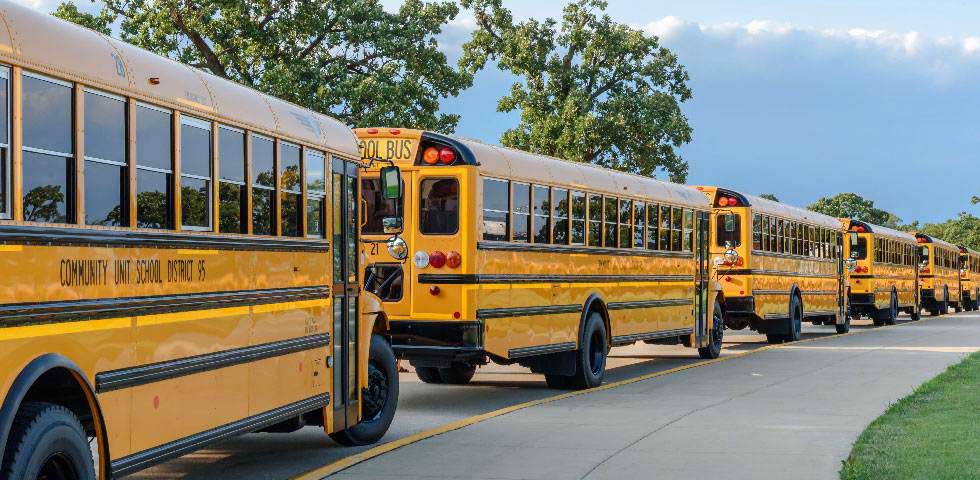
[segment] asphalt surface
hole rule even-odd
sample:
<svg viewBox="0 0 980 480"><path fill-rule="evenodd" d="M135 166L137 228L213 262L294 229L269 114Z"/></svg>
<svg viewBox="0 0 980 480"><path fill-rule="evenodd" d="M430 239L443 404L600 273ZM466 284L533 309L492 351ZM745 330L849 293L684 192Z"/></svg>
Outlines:
<svg viewBox="0 0 980 480"><path fill-rule="evenodd" d="M899 327L876 329L867 321L856 321L852 330L866 333L836 337L832 327L804 325L804 339L818 339L619 387L529 408L413 444L355 466L330 478L723 478L784 478L791 471L794 478L834 478L854 439L888 404L908 394L913 388L980 346L980 315L961 314L922 322L910 322L902 316ZM250 434L130 476L126 479L286 479L367 449L338 447L317 428L308 428L289 434ZM545 387L543 377L517 367L488 366L480 369L470 386L423 385L411 372L402 374L399 408L386 442L472 416L560 393ZM612 350L606 383L701 362L693 349L641 344ZM727 331L723 357L766 346L764 337L745 331Z"/></svg>

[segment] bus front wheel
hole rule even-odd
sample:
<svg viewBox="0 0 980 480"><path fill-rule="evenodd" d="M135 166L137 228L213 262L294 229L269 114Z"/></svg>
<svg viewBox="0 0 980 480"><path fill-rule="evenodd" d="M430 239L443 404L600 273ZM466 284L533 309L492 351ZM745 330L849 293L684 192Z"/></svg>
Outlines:
<svg viewBox="0 0 980 480"><path fill-rule="evenodd" d="M77 417L65 407L45 402L27 402L21 408L14 419L4 463L0 469L0 478L9 479L40 479L95 480L94 463L86 434Z"/></svg>
<svg viewBox="0 0 980 480"><path fill-rule="evenodd" d="M399 383L395 357L390 345L381 337L375 334L371 339L368 369L368 388L363 391L361 408L362 416L361 421L355 426L329 434L333 440L345 446L354 446L370 444L382 438L389 428L395 414L399 395Z"/></svg>
<svg viewBox="0 0 980 480"><path fill-rule="evenodd" d="M709 345L698 349L699 355L702 359L714 359L719 357L721 353L724 330L724 321L721 306L716 302L714 306L712 329L710 337L711 341Z"/></svg>

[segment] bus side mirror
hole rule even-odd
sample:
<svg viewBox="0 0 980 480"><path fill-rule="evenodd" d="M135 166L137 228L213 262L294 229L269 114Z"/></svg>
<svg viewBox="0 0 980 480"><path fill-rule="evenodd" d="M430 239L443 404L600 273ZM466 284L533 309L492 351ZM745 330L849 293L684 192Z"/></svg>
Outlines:
<svg viewBox="0 0 980 480"><path fill-rule="evenodd" d="M404 194L404 186L401 177L400 167L395 166L386 166L381 169L380 174L380 185L383 197L387 200L395 200L395 215L382 218L382 225L384 233L398 235L403 231L402 199Z"/></svg>
<svg viewBox="0 0 980 480"><path fill-rule="evenodd" d="M396 166L388 166L382 168L380 174L381 188L384 198L390 200L398 200L402 198L403 194L403 184L401 178L400 168Z"/></svg>

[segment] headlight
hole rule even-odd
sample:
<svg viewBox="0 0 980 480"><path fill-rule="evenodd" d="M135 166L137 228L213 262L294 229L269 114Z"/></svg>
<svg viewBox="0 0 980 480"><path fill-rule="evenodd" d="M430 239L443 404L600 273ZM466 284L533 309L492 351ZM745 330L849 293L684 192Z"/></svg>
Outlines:
<svg viewBox="0 0 980 480"><path fill-rule="evenodd" d="M405 240L398 236L395 236L388 240L387 245L388 253L395 259L401 261L407 258L409 249Z"/></svg>
<svg viewBox="0 0 980 480"><path fill-rule="evenodd" d="M729 249L724 252L725 261L730 265L736 265L739 258L738 252L733 249Z"/></svg>

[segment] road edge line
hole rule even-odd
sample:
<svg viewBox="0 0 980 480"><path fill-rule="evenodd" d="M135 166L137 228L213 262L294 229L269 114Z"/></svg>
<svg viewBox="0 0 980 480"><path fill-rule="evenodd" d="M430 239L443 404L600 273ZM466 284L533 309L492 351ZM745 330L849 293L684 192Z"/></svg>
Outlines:
<svg viewBox="0 0 980 480"><path fill-rule="evenodd" d="M893 325L889 325L856 331L852 330L845 334L836 334L799 340L791 343L766 345L755 349L709 360L689 364L618 381L590 389L568 392L518 404L462 419L391 441L290 478L290 480L320 480L363 462L414 443L521 410L578 396L612 389L655 378L691 369L707 366L789 346L829 339L833 339L870 332L901 327L907 325L919 324L943 318L950 318L945 316L937 316Z"/></svg>

